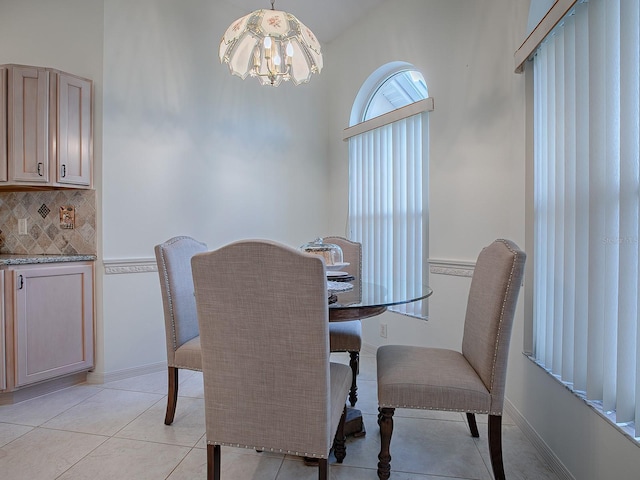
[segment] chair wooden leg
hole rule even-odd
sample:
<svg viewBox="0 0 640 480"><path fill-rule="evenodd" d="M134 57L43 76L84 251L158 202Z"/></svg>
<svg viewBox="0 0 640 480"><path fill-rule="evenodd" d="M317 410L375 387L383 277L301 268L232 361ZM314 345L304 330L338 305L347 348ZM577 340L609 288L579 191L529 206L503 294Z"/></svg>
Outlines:
<svg viewBox="0 0 640 480"><path fill-rule="evenodd" d="M380 426L381 448L377 459L379 459L377 472L379 480L387 480L390 476L390 463L391 459L390 450L390 445L393 428L393 416L396 408L385 408L379 409L379 418L378 422Z"/></svg>
<svg viewBox="0 0 640 480"><path fill-rule="evenodd" d="M359 371L359 352L354 351L349 352L350 356L350 366L352 370L352 382L349 394L349 400L351 407L355 406L357 399L357 375Z"/></svg>
<svg viewBox="0 0 640 480"><path fill-rule="evenodd" d="M346 404L339 422L337 432L334 439L333 445L334 455L336 459L337 463L342 463L346 455L346 437L344 431L344 429L347 409L346 411Z"/></svg>
<svg viewBox="0 0 640 480"><path fill-rule="evenodd" d="M489 415L488 422L488 435L489 447L491 462L495 480L505 480L505 475L503 463L502 450L501 425L502 417L497 415Z"/></svg>
<svg viewBox="0 0 640 480"><path fill-rule="evenodd" d="M477 438L479 437L479 432L477 426L475 415L474 413L467 412L466 415L468 423L472 437Z"/></svg>
<svg viewBox="0 0 640 480"><path fill-rule="evenodd" d="M321 458L323 459L319 459L318 466L318 479L321 480L329 480L328 471L329 469L328 464L328 460L325 458Z"/></svg>
<svg viewBox="0 0 640 480"><path fill-rule="evenodd" d="M221 472L220 463L221 456L220 451L220 445L207 444L207 480L220 480L220 470Z"/></svg>
<svg viewBox="0 0 640 480"><path fill-rule="evenodd" d="M178 393L178 368L174 367L168 367L168 388L167 405L164 423L167 425L171 425L174 419L176 408Z"/></svg>

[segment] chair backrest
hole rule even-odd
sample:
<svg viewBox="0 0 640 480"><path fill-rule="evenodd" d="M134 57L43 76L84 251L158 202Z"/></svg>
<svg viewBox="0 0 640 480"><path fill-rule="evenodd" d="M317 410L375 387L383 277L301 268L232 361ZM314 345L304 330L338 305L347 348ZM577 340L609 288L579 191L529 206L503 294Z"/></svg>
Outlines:
<svg viewBox="0 0 640 480"><path fill-rule="evenodd" d="M200 331L204 382L207 443L236 446L327 458L335 432L330 432L330 412L328 309L325 267L321 257L268 241L248 240L230 244L217 250L193 256L192 265Z"/></svg>
<svg viewBox="0 0 640 480"><path fill-rule="evenodd" d="M160 282L164 313L166 334L168 365L173 367L175 350L186 342L199 335L191 269L191 258L194 254L207 251L207 245L187 236L180 236L172 238L154 247Z"/></svg>
<svg viewBox="0 0 640 480"><path fill-rule="evenodd" d="M491 394L491 414L501 414L503 406L509 346L516 305L523 277L526 254L512 241L500 239L495 241L480 252L475 266L469 293L465 320L462 353L476 371Z"/></svg>
<svg viewBox="0 0 640 480"><path fill-rule="evenodd" d="M323 238L323 242L337 245L343 250L343 261L350 263L349 267L345 268L346 270L357 278L360 278L362 267L362 247L361 243L352 241L343 237L337 236L328 236Z"/></svg>
<svg viewBox="0 0 640 480"><path fill-rule="evenodd" d="M349 262L349 266L344 268L345 271L353 275L353 280L349 282L353 285L353 290L347 293L342 294L341 302L346 303L352 302L357 303L362 299L362 244L359 242L355 242L343 237L334 236L332 237L323 237L324 243L332 243L338 246L342 249L342 261Z"/></svg>

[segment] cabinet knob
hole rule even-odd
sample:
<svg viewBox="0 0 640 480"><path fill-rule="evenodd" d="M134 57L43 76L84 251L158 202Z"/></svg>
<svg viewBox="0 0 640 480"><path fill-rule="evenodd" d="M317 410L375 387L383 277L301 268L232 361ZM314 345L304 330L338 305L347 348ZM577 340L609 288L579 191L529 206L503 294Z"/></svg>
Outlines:
<svg viewBox="0 0 640 480"><path fill-rule="evenodd" d="M63 178L66 177L66 164L63 164L62 167L61 177Z"/></svg>
<svg viewBox="0 0 640 480"><path fill-rule="evenodd" d="M18 290L21 290L24 286L24 280L23 275L19 275L18 278Z"/></svg>
<svg viewBox="0 0 640 480"><path fill-rule="evenodd" d="M39 176L43 176L42 170L43 164L42 162L39 162L37 166L37 172Z"/></svg>

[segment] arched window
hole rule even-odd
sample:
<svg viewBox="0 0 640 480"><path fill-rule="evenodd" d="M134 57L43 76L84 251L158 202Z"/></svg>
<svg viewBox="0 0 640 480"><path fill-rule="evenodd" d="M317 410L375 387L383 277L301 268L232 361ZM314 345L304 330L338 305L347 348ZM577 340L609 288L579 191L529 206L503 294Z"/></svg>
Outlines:
<svg viewBox="0 0 640 480"><path fill-rule="evenodd" d="M371 97L365 109L362 121L366 121L418 101L428 98L428 94L426 84L422 74L415 70L403 70L394 74L388 78L379 86Z"/></svg>
<svg viewBox="0 0 640 480"><path fill-rule="evenodd" d="M404 290L411 295L427 283L428 235L428 111L433 110L433 100L428 97L426 84L422 75L414 66L403 62L392 62L377 69L364 83L355 99L351 114L350 127L345 130L345 140L349 140L349 237L363 244L363 280L395 291ZM396 312L423 318L427 316L426 301L390 308Z"/></svg>

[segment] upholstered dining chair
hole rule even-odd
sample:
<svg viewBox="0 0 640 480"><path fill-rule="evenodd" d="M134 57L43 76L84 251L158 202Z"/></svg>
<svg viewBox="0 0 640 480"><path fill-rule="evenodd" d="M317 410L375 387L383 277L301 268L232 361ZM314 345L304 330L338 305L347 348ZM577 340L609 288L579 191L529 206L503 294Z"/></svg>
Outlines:
<svg viewBox="0 0 640 480"><path fill-rule="evenodd" d="M378 478L387 480L390 475L390 445L393 428L393 415L396 408L440 410L466 412L472 437L479 436L474 414L488 414L488 438L492 469L496 480L505 479L502 455L501 429L509 345L515 309L523 276L526 256L513 241L499 239L483 249L477 259L468 296L461 351L413 346L387 345L380 347L377 352L378 399L381 442L378 467Z"/></svg>
<svg viewBox="0 0 640 480"><path fill-rule="evenodd" d="M355 406L357 399L357 377L359 370L359 357L362 344L362 328L360 319L341 322L332 322L329 324L330 346L330 352L348 352L350 357L350 366L352 370L352 382L349 397L350 406ZM343 261L351 264L344 269L356 278L353 283L356 285L361 276L362 268L362 245L358 242L354 242L343 237L335 236L322 237L324 242L339 246L343 252Z"/></svg>
<svg viewBox="0 0 640 480"><path fill-rule="evenodd" d="M194 255L192 265L202 352L207 450L207 479L220 480L221 446L241 447L267 452L275 452L319 459L319 480L328 480L328 458L333 444L335 459L341 463L346 454L344 431L345 405L351 382L351 370L347 365L330 362L328 320L328 300L325 267L321 257L265 240L246 240L233 243L214 251Z"/></svg>
<svg viewBox="0 0 640 480"><path fill-rule="evenodd" d="M191 267L191 258L194 254L207 251L207 245L187 236L176 236L154 247L159 276L163 306L165 325L168 372L168 388L167 405L164 424L169 425L173 422L176 409L178 393L179 369L201 371L201 364L200 343L193 286Z"/></svg>

